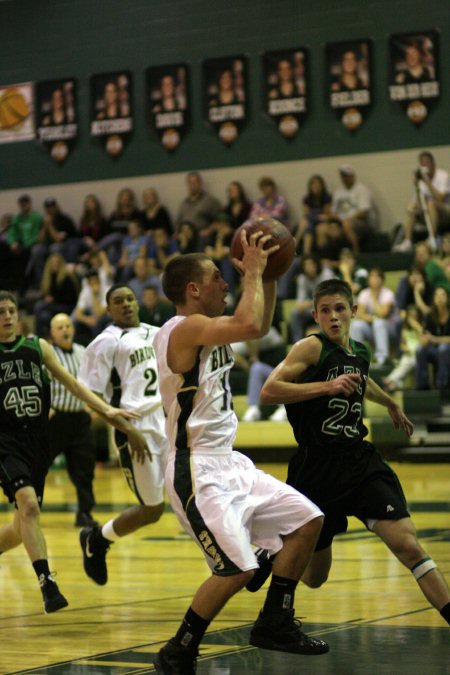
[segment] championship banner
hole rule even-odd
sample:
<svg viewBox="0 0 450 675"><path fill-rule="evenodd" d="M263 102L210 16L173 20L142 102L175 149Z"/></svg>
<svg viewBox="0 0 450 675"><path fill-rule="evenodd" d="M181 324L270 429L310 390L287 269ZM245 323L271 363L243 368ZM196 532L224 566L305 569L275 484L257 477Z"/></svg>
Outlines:
<svg viewBox="0 0 450 675"><path fill-rule="evenodd" d="M276 122L280 133L286 138L290 139L296 136L304 120L307 110L307 74L308 58L307 49L298 49L266 52L263 56L264 88L264 109L267 115Z"/></svg>
<svg viewBox="0 0 450 675"><path fill-rule="evenodd" d="M166 150L173 151L178 147L187 130L189 118L188 81L188 67L184 64L167 65L147 68L147 99L150 103L150 124L154 131L159 135L161 143Z"/></svg>
<svg viewBox="0 0 450 675"><path fill-rule="evenodd" d="M246 121L247 62L245 56L234 56L224 58L210 59L203 62L205 114L206 119L216 131L223 143L230 146L236 140Z"/></svg>
<svg viewBox="0 0 450 675"><path fill-rule="evenodd" d="M53 159L60 163L64 161L72 148L78 132L78 127L76 115L76 82L73 78L40 82L36 85L36 122L38 139L47 146Z"/></svg>
<svg viewBox="0 0 450 675"><path fill-rule="evenodd" d="M26 141L35 138L33 91L33 83L23 83L0 86L0 143Z"/></svg>
<svg viewBox="0 0 450 675"><path fill-rule="evenodd" d="M341 121L344 127L350 131L355 131L361 126L371 107L373 99L371 77L371 41L367 39L342 43L332 43L327 45L327 57L328 97L330 107Z"/></svg>
<svg viewBox="0 0 450 675"><path fill-rule="evenodd" d="M390 100L400 103L411 122L418 126L426 119L431 108L436 104L440 94L439 67L439 32L434 30L419 33L396 35L391 36L389 41L390 53L389 92Z"/></svg>
<svg viewBox="0 0 450 675"><path fill-rule="evenodd" d="M122 152L127 137L131 134L133 127L132 96L132 75L127 70L113 73L95 75L91 77L91 135L103 139L107 153L114 157L119 156Z"/></svg>

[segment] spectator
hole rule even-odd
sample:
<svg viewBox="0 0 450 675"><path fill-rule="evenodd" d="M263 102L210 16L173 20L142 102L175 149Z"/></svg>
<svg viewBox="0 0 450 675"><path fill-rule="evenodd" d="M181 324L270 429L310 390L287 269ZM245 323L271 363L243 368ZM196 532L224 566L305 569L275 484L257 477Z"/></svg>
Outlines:
<svg viewBox="0 0 450 675"><path fill-rule="evenodd" d="M270 373L286 355L286 346L279 329L281 318L281 304L277 303L271 328L265 336L247 343L239 343L233 346L242 356L247 357L249 364L247 387L247 400L249 405L242 417L242 422L254 422L262 419L259 396L264 383ZM284 405L279 405L269 417L270 421L283 421L287 419ZM242 345L246 346L246 351L242 350Z"/></svg>
<svg viewBox="0 0 450 675"><path fill-rule="evenodd" d="M175 314L174 306L159 295L159 288L153 285L147 285L142 292L142 300L139 306L139 318L141 322L160 327L170 318Z"/></svg>
<svg viewBox="0 0 450 675"><path fill-rule="evenodd" d="M79 295L74 314L75 340L86 347L110 322L109 315L107 314L106 297L102 290L102 286L99 274L97 270L91 268L84 277L86 282Z"/></svg>
<svg viewBox="0 0 450 675"><path fill-rule="evenodd" d="M358 254L369 234L376 228L376 214L369 189L362 182L357 182L354 167L344 163L339 169L342 186L335 189L333 193L331 212L333 217L339 218L343 225L345 234L351 243L353 251Z"/></svg>
<svg viewBox="0 0 450 675"><path fill-rule="evenodd" d="M303 214L295 232L295 237L298 245L302 244L302 250L305 255L311 254L313 247L315 233L315 229L318 223L328 219L331 209L331 197L324 179L321 175L315 174L310 177L307 186L307 194L302 198Z"/></svg>
<svg viewBox="0 0 450 675"><path fill-rule="evenodd" d="M23 294L28 284L35 286L40 284L42 269L40 273L36 270L32 256L32 253L38 243L39 237L43 224L43 218L41 214L36 211L32 210L32 202L29 195L24 194L18 198L19 211L14 217L8 231L7 240L10 246L15 262L14 286Z"/></svg>
<svg viewBox="0 0 450 675"><path fill-rule="evenodd" d="M82 247L82 241L73 221L71 217L62 212L55 198L51 197L44 200L44 208L45 212L43 224L39 240L41 245L46 246L45 258L49 252L56 253L61 253L67 263L76 263Z"/></svg>
<svg viewBox="0 0 450 675"><path fill-rule="evenodd" d="M432 364L434 371L434 383L436 388L442 390L450 389L450 296L447 289L439 287L434 290L431 313L425 318L424 331L421 337L421 344L416 351L416 387L421 390L430 388L430 380L428 366Z"/></svg>
<svg viewBox="0 0 450 675"><path fill-rule="evenodd" d="M180 206L177 221L178 226L185 221L191 222L196 228L200 238L208 235L207 229L221 208L219 201L207 193L204 188L202 178L198 172L192 171L186 175L186 182L189 194L185 197ZM199 246L201 247L203 242L199 239Z"/></svg>
<svg viewBox="0 0 450 675"><path fill-rule="evenodd" d="M218 214L211 226L212 232L210 245L205 246L204 252L213 259L220 270L223 277L228 284L230 293L234 294L235 292L238 279L238 274L233 265L230 258L230 249L231 241L235 231L232 226L229 215L225 212Z"/></svg>
<svg viewBox="0 0 450 675"><path fill-rule="evenodd" d="M86 248L88 252L94 248L101 239L110 233L101 205L97 197L92 194L88 194L84 200L83 212L80 221L80 233Z"/></svg>
<svg viewBox="0 0 450 675"><path fill-rule="evenodd" d="M433 292L433 288L427 280L423 269L413 264L406 275L400 279L396 293L396 302L402 319L405 319L407 307L411 305L415 305L423 318L431 311L431 305Z"/></svg>
<svg viewBox="0 0 450 675"><path fill-rule="evenodd" d="M410 372L413 372L416 366L416 351L420 344L420 339L423 332L419 317L419 311L415 305L408 305L405 311L405 316L402 327L400 344L401 352L400 359L395 367L383 380L385 390L391 393L403 387L405 379Z"/></svg>
<svg viewBox="0 0 450 675"><path fill-rule="evenodd" d="M160 274L165 268L168 262L178 254L177 240L173 238L170 238L165 229L160 228L153 231L153 238L148 247L148 256L152 262L156 273Z"/></svg>
<svg viewBox="0 0 450 675"><path fill-rule="evenodd" d="M148 236L144 234L143 228L139 219L133 219L128 222L127 234L123 237L120 257L118 261L116 274L117 280L121 281L125 283L133 276L133 263L139 257L145 256L149 242Z"/></svg>
<svg viewBox="0 0 450 675"><path fill-rule="evenodd" d="M84 277L82 283L82 287L87 286L87 281L84 275L90 270L95 270L98 274L101 286L101 297L104 298L110 286L112 285L114 277L114 271L105 252L102 250L94 250L89 253L87 260L88 266L80 276Z"/></svg>
<svg viewBox="0 0 450 675"><path fill-rule="evenodd" d="M367 287L368 279L368 270L358 265L356 257L354 253L351 249L345 248L340 252L338 271L339 277L350 285L355 298L361 290Z"/></svg>
<svg viewBox="0 0 450 675"><path fill-rule="evenodd" d="M156 271L154 264L146 257L138 257L134 262L133 267L134 275L128 283L128 287L132 289L136 296L139 304L142 304L143 294L144 288L150 285L155 286L160 294L162 290L161 287L160 275Z"/></svg>
<svg viewBox="0 0 450 675"><path fill-rule="evenodd" d="M441 286L445 288L450 292L450 281L447 277L442 267L439 263L433 256L432 250L430 246L427 242L423 241L417 243L414 248L414 264L423 271L426 279L430 285L434 288Z"/></svg>
<svg viewBox="0 0 450 675"><path fill-rule="evenodd" d="M132 220L140 220L140 213L136 205L136 198L134 192L129 188L124 188L119 191L116 200L116 205L108 220L108 225L109 233L98 242L98 248L105 250L111 263L116 266L120 257L122 241L128 229L128 223Z"/></svg>
<svg viewBox="0 0 450 675"><path fill-rule="evenodd" d="M0 221L0 288L5 289L18 289L18 280L14 274L13 255L8 239L9 229L10 229L13 218L12 214L2 214Z"/></svg>
<svg viewBox="0 0 450 675"><path fill-rule="evenodd" d="M228 200L225 208L225 212L229 217L232 228L235 230L246 221L249 217L252 206L241 183L233 180L227 187L227 194Z"/></svg>
<svg viewBox="0 0 450 675"><path fill-rule="evenodd" d="M296 342L304 336L305 331L308 326L315 323L312 315L313 303L313 294L316 287L320 282L333 278L335 275L329 268L323 267L318 259L312 255L302 257L300 268L300 273L297 278L297 284L296 307L291 311L290 324L290 335L292 343Z"/></svg>
<svg viewBox="0 0 450 675"><path fill-rule="evenodd" d="M443 234L440 242L439 253L439 257L437 261L441 267L448 281L450 282L450 232Z"/></svg>
<svg viewBox="0 0 450 675"><path fill-rule="evenodd" d="M345 234L341 221L337 219L332 219L318 223L316 227L315 240L313 247L313 252L315 256L321 260L322 265L333 269L337 269L339 265L339 260L341 251L349 248L350 243Z"/></svg>
<svg viewBox="0 0 450 675"><path fill-rule="evenodd" d="M160 203L157 191L153 188L148 188L143 191L142 198L144 207L140 215L143 229L150 234L156 229L165 229L170 237L173 233L173 227L170 215L167 209Z"/></svg>
<svg viewBox="0 0 450 675"><path fill-rule="evenodd" d="M77 302L79 289L78 284L78 280L68 269L65 261L61 254L57 253L51 253L48 258L45 264L41 285L41 293L42 299L37 302L35 306L35 332L40 337L47 337L49 330L50 320L56 313L65 313L70 315L74 308Z"/></svg>
<svg viewBox="0 0 450 675"><path fill-rule="evenodd" d="M359 293L356 317L351 324L350 337L359 342L369 341L374 343L375 351L375 362L379 367L387 363L389 355L390 340L394 340L398 334L398 325L399 321L394 292L384 285L384 272L379 268L375 267L369 270L368 287Z"/></svg>
<svg viewBox="0 0 450 675"><path fill-rule="evenodd" d="M270 177L262 177L259 181L258 185L262 193L262 197L254 203L251 210L250 217L267 216L278 220L287 226L288 224L288 206L285 198L278 193L275 181Z"/></svg>
<svg viewBox="0 0 450 675"><path fill-rule="evenodd" d="M184 221L180 223L176 236L178 251L180 254L193 253L198 251L198 233L194 225L188 221Z"/></svg>
<svg viewBox="0 0 450 675"><path fill-rule="evenodd" d="M420 153L418 160L419 166L414 172L414 181L415 193L408 206L403 242L395 246L396 251L410 251L414 240L425 239L430 235L434 237L450 230L450 177L447 171L437 168L434 157L431 152L425 151ZM427 224L427 218L432 231L428 233Z"/></svg>

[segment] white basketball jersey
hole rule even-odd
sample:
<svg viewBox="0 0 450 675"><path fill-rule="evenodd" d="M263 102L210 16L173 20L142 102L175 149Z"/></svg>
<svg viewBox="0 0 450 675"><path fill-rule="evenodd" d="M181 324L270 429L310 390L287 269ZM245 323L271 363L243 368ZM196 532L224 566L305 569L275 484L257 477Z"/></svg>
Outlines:
<svg viewBox="0 0 450 675"><path fill-rule="evenodd" d="M229 372L234 363L234 356L229 344L200 348L197 361L193 369L187 373L179 374L173 373L167 363L167 349L171 331L175 328L178 323L187 318L183 316L175 316L160 328L154 342L158 366L160 389L164 407L167 417L166 427L169 438L171 451L186 449L201 450L218 450L232 447L237 427L237 419L233 410L231 392L229 384Z"/></svg>
<svg viewBox="0 0 450 675"><path fill-rule="evenodd" d="M141 413L141 419L132 422L140 429L152 429L164 434L164 416L158 382L157 364L153 344L158 328L141 322L140 326L123 329L113 325L109 326L88 345L79 372L78 379L93 391L99 394L114 406Z"/></svg>

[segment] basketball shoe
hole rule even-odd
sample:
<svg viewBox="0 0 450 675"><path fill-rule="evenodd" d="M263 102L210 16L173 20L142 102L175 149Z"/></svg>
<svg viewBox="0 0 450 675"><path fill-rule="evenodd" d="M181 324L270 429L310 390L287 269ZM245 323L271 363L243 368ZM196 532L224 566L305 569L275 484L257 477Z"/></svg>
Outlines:
<svg viewBox="0 0 450 675"><path fill-rule="evenodd" d="M294 618L294 610L290 609L274 613L261 612L250 633L250 645L264 649L280 651L291 653L310 655L317 655L325 653L329 651L329 646L324 640L309 637L300 630L302 624L300 620Z"/></svg>
<svg viewBox="0 0 450 675"><path fill-rule="evenodd" d="M108 578L106 560L106 555L111 544L103 537L99 525L92 527L83 527L80 531L79 539L83 555L83 564L86 574L99 585L105 585Z"/></svg>
<svg viewBox="0 0 450 675"><path fill-rule="evenodd" d="M171 639L159 652L154 661L154 665L157 673L162 673L166 675L195 675L196 669L196 659L198 652L189 651Z"/></svg>
<svg viewBox="0 0 450 675"><path fill-rule="evenodd" d="M43 573L39 577L39 582L43 598L45 613L51 613L59 610L69 605L65 597L61 594L52 574L51 574L46 577Z"/></svg>

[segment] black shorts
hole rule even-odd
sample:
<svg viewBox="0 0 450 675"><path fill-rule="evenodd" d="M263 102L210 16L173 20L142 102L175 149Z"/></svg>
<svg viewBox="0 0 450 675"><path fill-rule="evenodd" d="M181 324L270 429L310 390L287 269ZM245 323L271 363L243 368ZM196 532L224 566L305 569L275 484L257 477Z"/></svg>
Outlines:
<svg viewBox="0 0 450 675"><path fill-rule="evenodd" d="M18 489L27 486L32 486L36 493L39 503L42 504L45 480L50 464L50 456L46 429L29 429L21 428L13 433L0 432L0 484L6 497L12 504L15 500L15 495Z"/></svg>
<svg viewBox="0 0 450 675"><path fill-rule="evenodd" d="M333 490L329 484L321 487L320 483L311 481L309 485L302 475L308 475L310 467L303 465L298 472L295 487L320 507L325 516L323 525L315 551L322 550L330 546L335 535L346 532L348 527L348 515L360 519L367 528L367 520L398 520L409 516L405 496L397 475L382 458L380 454L370 443L365 442L358 449L361 469L352 475L346 485L344 474L349 465L349 457L336 459L332 457L328 473L334 476L335 484L339 484L340 494ZM294 474L290 467L290 483ZM315 456L310 450L309 456Z"/></svg>

